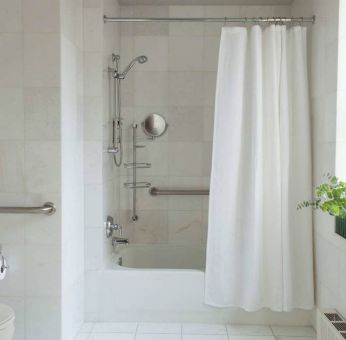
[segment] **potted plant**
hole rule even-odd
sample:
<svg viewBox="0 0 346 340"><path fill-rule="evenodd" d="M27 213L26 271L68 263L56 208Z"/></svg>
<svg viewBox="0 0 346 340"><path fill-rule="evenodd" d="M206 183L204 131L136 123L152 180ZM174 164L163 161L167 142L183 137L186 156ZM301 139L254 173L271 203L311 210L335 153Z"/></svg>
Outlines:
<svg viewBox="0 0 346 340"><path fill-rule="evenodd" d="M328 174L327 177L328 181L316 187L315 194L316 194L316 198L312 200L303 202L298 205L298 209L306 208L307 207L311 207L314 209L319 209L324 212L327 212L330 216L335 216L336 220L336 233L346 238L346 182L341 181L336 177Z"/></svg>

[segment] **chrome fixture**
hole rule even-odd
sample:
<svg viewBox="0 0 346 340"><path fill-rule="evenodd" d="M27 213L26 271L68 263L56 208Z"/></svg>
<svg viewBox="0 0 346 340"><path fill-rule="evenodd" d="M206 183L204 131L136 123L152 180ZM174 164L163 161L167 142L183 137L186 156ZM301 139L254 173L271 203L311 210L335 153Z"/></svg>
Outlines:
<svg viewBox="0 0 346 340"><path fill-rule="evenodd" d="M151 187L149 191L150 195L154 196L165 195L209 195L209 189L170 189L164 188L160 189L155 187Z"/></svg>
<svg viewBox="0 0 346 340"><path fill-rule="evenodd" d="M142 123L142 128L145 134L151 138L155 138L161 136L166 132L168 125L164 117L158 114L154 113L153 113L148 116L145 119Z"/></svg>
<svg viewBox="0 0 346 340"><path fill-rule="evenodd" d="M137 189L144 188L148 188L152 185L147 182L137 182L137 168L148 168L152 167L150 163L137 163L137 149L146 147L143 145L137 145L137 131L138 125L135 123L133 123L132 128L133 133L132 144L132 162L124 164L125 168L132 169L132 182L124 183L124 186L129 189L132 189L132 221L137 221L138 219L137 211L136 207L137 195Z"/></svg>
<svg viewBox="0 0 346 340"><path fill-rule="evenodd" d="M278 24L295 23L299 24L308 23L315 23L316 19L316 16L308 17L244 17L213 17L215 18L209 17L205 18L197 17L184 18L178 17L155 17L157 18L151 17L140 18L138 17L109 17L104 14L104 22L169 22L208 22L213 23L217 22L224 23L232 22L245 23L269 23Z"/></svg>
<svg viewBox="0 0 346 340"><path fill-rule="evenodd" d="M112 236L114 231L119 230L119 233L121 237L122 235L122 227L118 224L114 223L114 221L113 217L109 216L108 215L105 223L106 233L106 237L109 238Z"/></svg>
<svg viewBox="0 0 346 340"><path fill-rule="evenodd" d="M112 246L114 247L118 245L127 245L129 244L129 240L126 238L117 237L113 237L112 240Z"/></svg>
<svg viewBox="0 0 346 340"><path fill-rule="evenodd" d="M133 59L126 67L123 72L119 72L120 55L112 53L112 60L113 66L108 68L108 72L111 74L114 81L114 110L112 126L112 139L111 146L107 150L107 152L113 155L113 159L116 166L119 167L122 163L123 155L122 126L121 105L120 90L121 84L121 80L125 79L128 73L137 61L140 64L147 62L148 58L145 56L139 56Z"/></svg>
<svg viewBox="0 0 346 340"><path fill-rule="evenodd" d="M3 256L1 252L0 255L0 274L2 274L6 272L9 267L4 256Z"/></svg>
<svg viewBox="0 0 346 340"><path fill-rule="evenodd" d="M148 59L147 57L143 55L144 56L139 56L133 59L127 66L124 70L123 72L119 73L118 69L115 70L113 74L113 77L116 79L125 79L128 73L132 68L135 64L137 62L141 64L145 63ZM115 56L119 59L116 60L120 60L120 56L119 55Z"/></svg>
<svg viewBox="0 0 346 340"><path fill-rule="evenodd" d="M42 205L44 206L36 207L0 207L0 213L15 214L38 214L53 215L56 211L55 205L51 202L47 202Z"/></svg>

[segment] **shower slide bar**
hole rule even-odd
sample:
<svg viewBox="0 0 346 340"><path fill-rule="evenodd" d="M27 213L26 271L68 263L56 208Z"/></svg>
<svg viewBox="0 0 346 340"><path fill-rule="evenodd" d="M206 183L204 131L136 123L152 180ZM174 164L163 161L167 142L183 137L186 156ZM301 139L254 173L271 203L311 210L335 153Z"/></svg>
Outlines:
<svg viewBox="0 0 346 340"><path fill-rule="evenodd" d="M192 17L188 18L174 17L171 18L167 17L151 17L147 18L131 17L109 17L104 14L104 22L168 22L209 22L213 23L218 22L222 22L226 23L228 22L251 23L279 23L283 24L288 23L299 23L297 24L306 23L314 23L316 19L315 16L311 17L231 17L205 18Z"/></svg>
<svg viewBox="0 0 346 340"><path fill-rule="evenodd" d="M51 202L47 202L42 205L44 206L36 207L0 207L0 213L13 214L38 214L53 215L56 211L55 205Z"/></svg>
<svg viewBox="0 0 346 340"><path fill-rule="evenodd" d="M154 196L165 195L209 195L209 189L168 189L164 188L160 189L155 187L151 187L149 190L150 195Z"/></svg>

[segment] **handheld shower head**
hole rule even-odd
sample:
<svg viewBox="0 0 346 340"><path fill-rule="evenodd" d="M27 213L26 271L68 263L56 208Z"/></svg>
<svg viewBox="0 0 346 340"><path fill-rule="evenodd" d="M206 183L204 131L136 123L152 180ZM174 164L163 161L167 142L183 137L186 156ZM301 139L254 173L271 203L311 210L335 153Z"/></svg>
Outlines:
<svg viewBox="0 0 346 340"><path fill-rule="evenodd" d="M128 72L129 72L136 62L141 63L139 64L144 64L148 60L147 56L141 55L143 56L138 56L132 60L129 64L121 74L121 78L124 79L126 76Z"/></svg>
<svg viewBox="0 0 346 340"><path fill-rule="evenodd" d="M146 62L147 62L148 59L147 56L143 56L145 55L141 56L140 56L136 58L140 64L142 64Z"/></svg>

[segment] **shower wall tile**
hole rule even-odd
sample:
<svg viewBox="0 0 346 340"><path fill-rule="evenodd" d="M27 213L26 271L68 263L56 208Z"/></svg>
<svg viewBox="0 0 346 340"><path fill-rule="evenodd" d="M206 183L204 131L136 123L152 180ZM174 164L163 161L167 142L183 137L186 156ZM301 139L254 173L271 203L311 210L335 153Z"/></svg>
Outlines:
<svg viewBox="0 0 346 340"><path fill-rule="evenodd" d="M60 155L60 143L56 142L36 141L27 141L25 147L25 168L26 180L25 182L26 192L36 193L43 192L41 193L59 192L60 188L60 180L61 178L59 160L58 155Z"/></svg>
<svg viewBox="0 0 346 340"><path fill-rule="evenodd" d="M28 340L48 339L53 340L57 340L61 339L61 330L60 326L61 324L60 307L61 301L59 297L29 297L25 299L25 318L26 334L25 339ZM42 327L43 324L46 327Z"/></svg>
<svg viewBox="0 0 346 340"><path fill-rule="evenodd" d="M239 11L239 15L242 17L261 16L265 17L274 16L275 12L275 7L273 6L241 6Z"/></svg>
<svg viewBox="0 0 346 340"><path fill-rule="evenodd" d="M18 33L0 33L0 48L1 52L0 57L0 71L1 75L0 80L0 87L20 87L23 82L23 65L22 61L23 55L23 46L22 48L23 36Z"/></svg>
<svg viewBox="0 0 346 340"><path fill-rule="evenodd" d="M203 196L176 196L168 196L168 211L182 211L199 210L203 209ZM200 177L177 177L169 176L167 186L174 188L194 188L198 189L203 187L202 181Z"/></svg>
<svg viewBox="0 0 346 340"><path fill-rule="evenodd" d="M169 72L169 95L168 104L171 106L175 106L178 104L182 106L197 106L201 105L204 101L204 72L195 72L188 71L184 72Z"/></svg>
<svg viewBox="0 0 346 340"><path fill-rule="evenodd" d="M198 37L184 36L178 37L174 36L169 38L169 70L174 71L203 71L203 55L204 41L203 37Z"/></svg>
<svg viewBox="0 0 346 340"><path fill-rule="evenodd" d="M130 61L133 56L144 55L148 57L148 61L145 63L134 67L139 67L141 71L168 71L169 43L168 37L164 36L135 36L134 41L134 47L132 55L128 58ZM123 68L126 62L125 55L124 57L122 52L122 64Z"/></svg>
<svg viewBox="0 0 346 340"><path fill-rule="evenodd" d="M135 73L134 88L134 104L140 106L163 106L167 102L168 90L168 77L167 72L145 72L139 71ZM150 82L150 86L148 86L148 82Z"/></svg>
<svg viewBox="0 0 346 340"><path fill-rule="evenodd" d="M151 196L148 191L148 189L141 189L137 191L137 206L138 210L167 210L168 206L168 197L163 197ZM139 176L138 181L148 182L152 184L152 186L157 187L164 187L166 184L166 177L162 177L156 176L151 177ZM131 191L127 189L124 189L129 191L129 197L132 198ZM131 201L127 203L127 207L132 205Z"/></svg>
<svg viewBox="0 0 346 340"><path fill-rule="evenodd" d="M134 35L143 36L161 35L160 36L168 35L169 29L169 24L164 22L162 23L156 23L153 25L147 25L147 23L133 23L133 31ZM133 6L133 17L146 17L150 16L157 17L169 17L169 10L168 6Z"/></svg>
<svg viewBox="0 0 346 340"><path fill-rule="evenodd" d="M102 195L103 187L102 189L102 184L90 184L85 186L84 196L85 204L84 218L86 227L97 227L101 228L103 224Z"/></svg>
<svg viewBox="0 0 346 340"><path fill-rule="evenodd" d="M122 106L125 110L126 107L132 107L134 104L134 94L135 80L135 76L132 74L130 74L126 82L122 84L121 88L122 98ZM128 116L124 114L124 118L125 120L129 117Z"/></svg>
<svg viewBox="0 0 346 340"><path fill-rule="evenodd" d="M92 141L84 143L84 179L86 184L102 184L102 155L103 151L102 142L97 142Z"/></svg>
<svg viewBox="0 0 346 340"><path fill-rule="evenodd" d="M23 93L22 89L18 88L0 88L0 100L1 104L0 111L0 140L22 140L24 137L24 112L23 97Z"/></svg>
<svg viewBox="0 0 346 340"><path fill-rule="evenodd" d="M11 1L2 1L1 5L0 18L0 32L22 32L22 0L13 0Z"/></svg>
<svg viewBox="0 0 346 340"><path fill-rule="evenodd" d="M58 34L52 33L29 33L24 35L24 71L22 77L24 81L24 85L30 87L32 86L37 87L60 87L60 74L59 70L60 58L60 38Z"/></svg>
<svg viewBox="0 0 346 340"><path fill-rule="evenodd" d="M169 129L167 130L168 140L170 142L203 142L203 136L204 128L203 113L204 109L203 106L191 107L178 106L174 106L169 108L169 112L168 116L169 122Z"/></svg>
<svg viewBox="0 0 346 340"><path fill-rule="evenodd" d="M25 32L34 33L46 33L59 32L59 22L60 16L56 14L60 12L60 2L57 0L23 0L23 27Z"/></svg>
<svg viewBox="0 0 346 340"><path fill-rule="evenodd" d="M54 245L35 245L25 246L25 276L31 279L25 280L25 294L32 297L37 296L43 297L44 296L59 296L60 292L60 276L61 274L59 269L60 263L60 245L52 246Z"/></svg>
<svg viewBox="0 0 346 340"><path fill-rule="evenodd" d="M203 145L203 161L202 159L203 165L203 176L210 176L211 172L212 156L212 142L204 142Z"/></svg>
<svg viewBox="0 0 346 340"><path fill-rule="evenodd" d="M168 211L168 226L169 234L168 238L170 243L178 244L191 245L201 245L203 240L202 227L202 211L192 211Z"/></svg>
<svg viewBox="0 0 346 340"><path fill-rule="evenodd" d="M139 149L137 161L140 162L151 163L151 169L143 169L139 170L139 175L144 175L147 173L153 176L163 176L168 174L170 165L169 148L169 144L162 142L154 143L150 142L145 144L147 146L143 149Z"/></svg>
<svg viewBox="0 0 346 340"><path fill-rule="evenodd" d="M103 0L83 0L83 7L86 8L101 8L103 4Z"/></svg>
<svg viewBox="0 0 346 340"><path fill-rule="evenodd" d="M203 143L190 143L176 142L174 143L170 143L169 148L170 161L170 165L168 174L172 176L203 176L202 165Z"/></svg>
<svg viewBox="0 0 346 340"><path fill-rule="evenodd" d="M86 228L85 233L85 249L88 249L85 253L85 269L89 271L102 269L103 263L103 251L102 247L104 230L100 228Z"/></svg>
<svg viewBox="0 0 346 340"><path fill-rule="evenodd" d="M25 123L25 138L28 140L59 140L61 127L60 124L60 101L61 97L59 88L39 87L29 87L24 89Z"/></svg>
<svg viewBox="0 0 346 340"><path fill-rule="evenodd" d="M84 31L83 35L84 39L84 51L100 51L102 48L102 39L100 39L100 33L102 33L103 26L104 24L102 20L103 12L103 8L84 8L83 15L83 19Z"/></svg>
<svg viewBox="0 0 346 340"><path fill-rule="evenodd" d="M204 31L203 28L203 23L178 23L170 22L169 25L169 36L188 36L190 37L195 36L203 36ZM204 17L204 6L169 6L169 17Z"/></svg>
<svg viewBox="0 0 346 340"><path fill-rule="evenodd" d="M141 219L141 223L136 223L134 226L134 243L167 243L168 239L168 226L167 215L165 212L157 211L137 211Z"/></svg>
<svg viewBox="0 0 346 340"><path fill-rule="evenodd" d="M0 141L0 161L1 167L0 188L1 192L7 193L14 192L23 192L25 187L25 174L24 159L25 155L24 146L24 142L18 141Z"/></svg>
<svg viewBox="0 0 346 340"><path fill-rule="evenodd" d="M217 71L218 61L220 38L218 37L204 37L203 61L203 69L206 71L212 71L216 72Z"/></svg>
<svg viewBox="0 0 346 340"><path fill-rule="evenodd" d="M101 53L95 52L85 52L84 55L84 96L89 97L87 96L102 97L102 68L103 70L102 61L102 57Z"/></svg>
<svg viewBox="0 0 346 340"><path fill-rule="evenodd" d="M84 100L85 109L84 112L84 139L88 141L98 141L102 140L103 133L102 129L103 125L103 118L101 114L102 110L102 97L85 97Z"/></svg>
<svg viewBox="0 0 346 340"><path fill-rule="evenodd" d="M204 126L203 139L205 141L212 141L213 139L214 119L214 107L210 106L206 106L205 108L204 106L204 121L203 128Z"/></svg>
<svg viewBox="0 0 346 340"><path fill-rule="evenodd" d="M212 106L213 108L215 101L216 87L216 83L217 77L216 72L205 72L204 77L204 105L207 106Z"/></svg>

